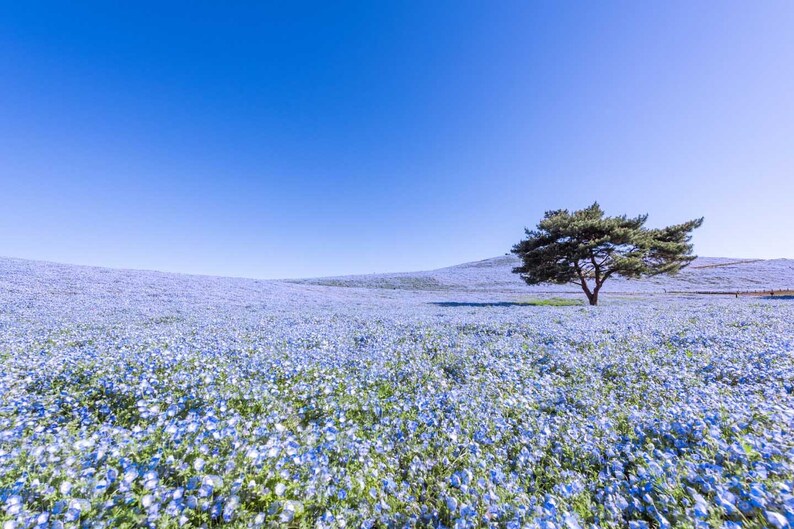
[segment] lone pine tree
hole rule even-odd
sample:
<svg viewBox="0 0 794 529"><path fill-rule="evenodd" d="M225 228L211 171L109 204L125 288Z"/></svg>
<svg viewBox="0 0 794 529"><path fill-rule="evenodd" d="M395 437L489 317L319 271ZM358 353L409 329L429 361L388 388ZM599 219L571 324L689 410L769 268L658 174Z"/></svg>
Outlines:
<svg viewBox="0 0 794 529"><path fill-rule="evenodd" d="M607 217L597 202L587 208L572 212L565 210L547 211L535 230L525 229L526 238L515 245L512 250L523 263L513 269L529 286L546 282L561 284L571 283L580 286L586 295L591 305L597 305L599 292L606 280L615 275L633 279L660 274L673 274L689 264L696 256L692 255L691 232L702 224L703 218L659 229L644 228L648 214L632 218L625 216Z"/></svg>

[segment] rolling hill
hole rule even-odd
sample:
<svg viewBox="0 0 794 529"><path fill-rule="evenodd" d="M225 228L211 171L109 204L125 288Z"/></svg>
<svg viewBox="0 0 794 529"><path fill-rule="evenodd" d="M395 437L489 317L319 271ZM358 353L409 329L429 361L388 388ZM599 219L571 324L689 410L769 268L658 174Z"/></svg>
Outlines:
<svg viewBox="0 0 794 529"><path fill-rule="evenodd" d="M787 259L760 260L700 257L676 276L663 276L634 280L615 278L605 283L603 292L640 293L690 292L781 290L794 288L794 260ZM329 286L410 290L500 291L511 292L580 292L575 285L547 285L527 286L510 270L519 263L517 256L506 255L430 271L403 273L360 275L296 280L291 280L297 283Z"/></svg>
<svg viewBox="0 0 794 529"><path fill-rule="evenodd" d="M429 271L283 280L265 280L180 274L141 270L123 270L0 257L0 290L11 296L33 299L29 294L34 291L40 293L43 284L51 296L80 300L77 305L89 305L99 299L114 299L118 307L130 307L145 300L166 297L173 302L203 305L229 300L266 301L270 303L286 298L317 301L324 297L359 299L369 290L371 296L388 299L402 292L447 294L466 293L480 297L493 293L512 296L526 294L582 294L575 285L525 285L511 270L518 262L514 256L502 256ZM604 285L603 294L648 294L775 290L794 289L794 259L750 260L719 258L699 258L675 277L664 276L635 280L613 278Z"/></svg>

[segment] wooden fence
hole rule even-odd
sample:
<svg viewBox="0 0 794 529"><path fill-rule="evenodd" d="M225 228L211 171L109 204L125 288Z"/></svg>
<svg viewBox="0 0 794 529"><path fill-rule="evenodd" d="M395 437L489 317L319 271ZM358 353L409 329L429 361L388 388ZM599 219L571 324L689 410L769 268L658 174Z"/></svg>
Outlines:
<svg viewBox="0 0 794 529"><path fill-rule="evenodd" d="M732 295L737 297L742 296L766 296L770 297L781 296L794 296L794 288L779 288L775 289L753 290L727 290L691 291L665 291L669 294L688 294L711 295Z"/></svg>

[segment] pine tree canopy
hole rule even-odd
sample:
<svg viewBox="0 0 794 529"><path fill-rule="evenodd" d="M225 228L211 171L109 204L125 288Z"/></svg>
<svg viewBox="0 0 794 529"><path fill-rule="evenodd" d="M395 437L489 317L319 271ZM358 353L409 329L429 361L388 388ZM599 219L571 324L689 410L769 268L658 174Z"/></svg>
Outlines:
<svg viewBox="0 0 794 529"><path fill-rule="evenodd" d="M644 228L648 214L629 219L626 215L607 218L597 202L587 208L572 212L565 210L547 211L535 230L526 229L526 238L515 245L511 251L521 258L522 265L512 269L529 285L549 282L560 284L570 283L580 286L586 294L591 305L597 305L599 291L606 280L614 275L632 279L661 274L675 274L697 257L692 255L691 232L702 224L703 218L659 229Z"/></svg>

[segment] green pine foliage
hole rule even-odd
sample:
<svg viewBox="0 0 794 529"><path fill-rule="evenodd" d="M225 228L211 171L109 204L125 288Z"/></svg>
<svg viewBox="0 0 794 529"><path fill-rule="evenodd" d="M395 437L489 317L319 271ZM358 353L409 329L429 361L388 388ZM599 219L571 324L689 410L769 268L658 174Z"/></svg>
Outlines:
<svg viewBox="0 0 794 529"><path fill-rule="evenodd" d="M659 229L645 228L647 214L628 219L627 215L607 217L597 202L587 208L572 212L565 210L547 211L535 230L526 229L526 238L515 245L511 251L522 259L522 265L512 269L529 285L551 282L561 284L571 283L582 287L591 305L597 305L599 292L606 280L615 274L630 279L661 274L674 274L687 265L697 256L692 255L691 232L702 224L703 218Z"/></svg>

